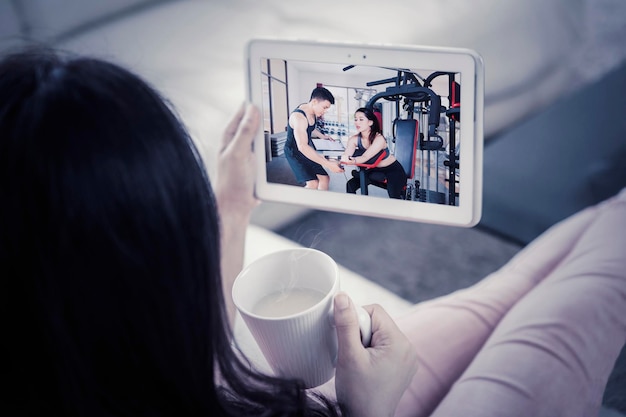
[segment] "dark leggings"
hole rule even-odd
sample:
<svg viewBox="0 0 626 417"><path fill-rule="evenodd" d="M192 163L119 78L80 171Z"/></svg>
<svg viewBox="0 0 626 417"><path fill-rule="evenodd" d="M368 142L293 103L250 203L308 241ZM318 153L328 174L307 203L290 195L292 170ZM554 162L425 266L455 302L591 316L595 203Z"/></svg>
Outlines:
<svg viewBox="0 0 626 417"><path fill-rule="evenodd" d="M367 169L367 176L374 181L382 181L386 178L386 188L390 198L400 199L404 191L407 177L402 166L398 161L395 161L388 166L380 168L381 167ZM347 181L345 192L355 194L360 187L360 176L358 175Z"/></svg>

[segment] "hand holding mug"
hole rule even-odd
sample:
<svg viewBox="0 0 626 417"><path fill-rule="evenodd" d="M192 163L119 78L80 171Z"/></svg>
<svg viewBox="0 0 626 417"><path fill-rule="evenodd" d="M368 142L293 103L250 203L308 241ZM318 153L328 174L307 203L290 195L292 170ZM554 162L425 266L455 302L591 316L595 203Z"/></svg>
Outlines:
<svg viewBox="0 0 626 417"><path fill-rule="evenodd" d="M338 337L338 357L335 384L337 399L340 405L348 415L365 417L374 416L378 417L393 416L400 398L410 383L417 369L417 357L415 348L382 307L377 305L365 306L372 318L372 338L370 347L365 350L359 341L358 335L359 329L357 316L353 303L346 294L339 293L335 298L335 321Z"/></svg>

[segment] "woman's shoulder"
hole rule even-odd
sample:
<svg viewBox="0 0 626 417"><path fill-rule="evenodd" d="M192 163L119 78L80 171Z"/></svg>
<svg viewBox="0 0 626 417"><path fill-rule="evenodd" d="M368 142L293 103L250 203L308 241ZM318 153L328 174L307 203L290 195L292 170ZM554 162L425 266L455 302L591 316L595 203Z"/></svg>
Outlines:
<svg viewBox="0 0 626 417"><path fill-rule="evenodd" d="M381 140L386 141L386 139L382 133L381 132L377 132L374 139L375 140L383 139Z"/></svg>
<svg viewBox="0 0 626 417"><path fill-rule="evenodd" d="M387 143L386 139L383 135L383 134L379 132L379 133L376 134L373 141L372 140L372 144L376 143L378 147L379 146L380 146L384 148L387 147Z"/></svg>

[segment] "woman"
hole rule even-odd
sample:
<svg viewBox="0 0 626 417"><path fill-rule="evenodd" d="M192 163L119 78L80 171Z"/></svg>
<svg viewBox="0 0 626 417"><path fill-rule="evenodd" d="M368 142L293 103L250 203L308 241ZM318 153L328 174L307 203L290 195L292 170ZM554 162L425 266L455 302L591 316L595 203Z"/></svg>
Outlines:
<svg viewBox="0 0 626 417"><path fill-rule="evenodd" d="M92 59L66 59L48 52L15 54L0 61L0 281L2 285L3 387L0 404L1 415L128 416L202 415L221 416L446 416L596 416L603 388L626 337L626 234L617 232L626 229L626 192L563 221L518 254L511 262L475 286L419 305L394 322L380 306L365 306L372 319L372 347L362 348L354 305L344 293L335 297L334 314L339 344L336 377L325 396L302 389L301 382L258 374L231 346L234 307L229 296L235 276L241 270L246 227L253 207L254 158L250 147L260 119L257 108L243 105L226 128L219 154L215 195L193 143L172 111L152 88L131 73L112 64Z"/></svg>
<svg viewBox="0 0 626 417"><path fill-rule="evenodd" d="M349 138L344 152L341 157L341 162L347 165L372 164L381 157L383 158L374 168L366 168L369 177L375 176L382 181L386 180L386 186L389 197L398 199L402 197L407 178L403 167L389 151L386 140L382 134L378 119L370 108L358 108L354 116L354 122L357 133ZM360 177L354 177L346 183L346 192L354 194L360 187Z"/></svg>
<svg viewBox="0 0 626 417"><path fill-rule="evenodd" d="M336 403L306 392L298 381L280 379L255 372L231 346L234 309L230 295L233 280L242 267L245 230L255 201L253 196L254 160L250 145L260 122L257 108L243 105L226 129L219 157L215 196L194 144L173 112L150 86L133 74L113 64L86 58L67 59L47 51L11 54L0 62L0 271L4 312L2 316L3 342L7 349L3 363L4 388L0 405L2 415L105 415L336 416L341 412ZM380 307L371 307L372 320L386 340L374 347L383 367L399 368L398 353L410 361L413 349ZM345 412L361 413L350 397L357 388L355 381L376 370L342 359L336 375L346 381L337 398ZM337 307L337 323L343 347L361 344L351 325L352 310ZM391 396L377 402L387 410L393 410L415 367L396 383ZM344 295L337 301L349 302Z"/></svg>

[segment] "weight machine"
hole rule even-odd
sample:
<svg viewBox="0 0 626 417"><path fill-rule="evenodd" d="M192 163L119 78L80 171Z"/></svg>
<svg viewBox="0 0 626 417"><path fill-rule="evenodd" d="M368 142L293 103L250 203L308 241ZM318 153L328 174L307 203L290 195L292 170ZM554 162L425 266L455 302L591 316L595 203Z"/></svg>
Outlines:
<svg viewBox="0 0 626 417"><path fill-rule="evenodd" d="M365 83L369 87L379 85L392 84L382 92L374 94L365 106L376 111L380 99L395 103L395 112L393 116L392 137L392 152L405 169L407 180L405 199L410 200L452 205L457 205L457 176L459 168L459 147L457 143L456 129L460 121L460 85L455 79L455 73L436 71L424 79L414 72L400 69L392 69L396 71L395 77ZM441 97L432 88L433 80L443 76L449 77L447 81L449 107L442 106ZM367 169L373 165L360 167L359 173L361 180L361 192L367 195L367 184L385 188L384 179L368 178ZM442 116L447 118L448 132L440 132ZM443 168L445 185L439 186L440 161ZM431 185L433 162L435 187ZM440 152L444 153L444 157L440 159ZM354 66L347 66L345 72Z"/></svg>

